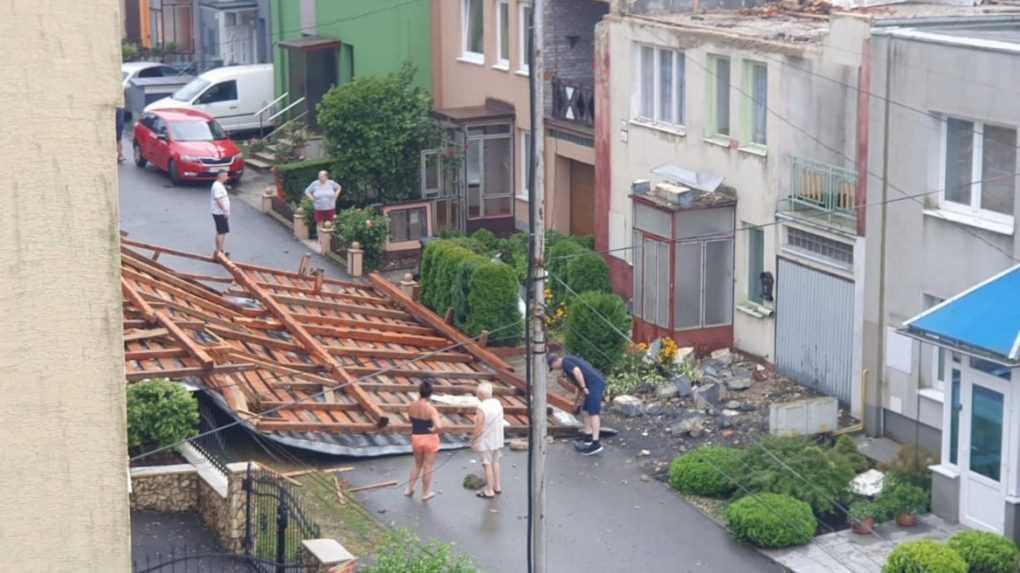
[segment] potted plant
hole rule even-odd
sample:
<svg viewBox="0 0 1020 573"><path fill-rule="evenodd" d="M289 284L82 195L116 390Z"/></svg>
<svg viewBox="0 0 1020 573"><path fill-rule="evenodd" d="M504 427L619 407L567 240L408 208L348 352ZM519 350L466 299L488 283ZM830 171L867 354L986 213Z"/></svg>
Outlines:
<svg viewBox="0 0 1020 573"><path fill-rule="evenodd" d="M887 492L883 492L880 498L880 503L884 504L888 511L895 516L896 522L900 527L912 527L918 524L918 514L923 513L927 510L928 500L928 495L923 489L916 486L904 483L898 483Z"/></svg>
<svg viewBox="0 0 1020 573"><path fill-rule="evenodd" d="M865 500L858 500L851 504L849 508L849 514L852 530L855 534L864 535L872 533L876 520L881 513L881 509L877 503Z"/></svg>

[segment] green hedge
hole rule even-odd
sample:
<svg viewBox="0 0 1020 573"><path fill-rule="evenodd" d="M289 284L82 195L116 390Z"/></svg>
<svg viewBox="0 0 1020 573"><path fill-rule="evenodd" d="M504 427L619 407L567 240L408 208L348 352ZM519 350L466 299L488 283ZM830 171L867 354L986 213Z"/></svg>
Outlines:
<svg viewBox="0 0 1020 573"><path fill-rule="evenodd" d="M765 493L745 497L731 504L727 511L727 520L731 531L736 538L763 548L780 548L806 544L811 540L818 525L809 505L786 495Z"/></svg>
<svg viewBox="0 0 1020 573"><path fill-rule="evenodd" d="M318 172L322 170L332 170L335 161L329 159L320 159L277 165L276 170L276 175L283 188L284 195L288 203L299 205L302 200L305 189L318 177Z"/></svg>
<svg viewBox="0 0 1020 573"><path fill-rule="evenodd" d="M623 299L613 293L593 292L584 293L574 298L567 310L565 344L567 352L581 356L602 372L610 372L623 356L628 341L624 336L629 334L632 322Z"/></svg>
<svg viewBox="0 0 1020 573"><path fill-rule="evenodd" d="M494 344L512 345L518 342L523 332L518 305L519 282L513 269L504 263L495 262L464 247L464 239L444 239L428 243L422 255L420 275L421 285L421 302L442 316L452 307L456 326L470 335L475 336L486 330L493 333L489 340Z"/></svg>
<svg viewBox="0 0 1020 573"><path fill-rule="evenodd" d="M1010 540L998 534L980 531L964 531L953 536L948 542L948 546L955 550L968 565L968 573L1016 573L1018 557L1020 557L1017 546Z"/></svg>
<svg viewBox="0 0 1020 573"><path fill-rule="evenodd" d="M339 216L336 220L335 235L338 239L342 248L347 248L354 242L359 242L364 252L364 262L365 270L375 270L382 264L385 251L385 245L388 235L389 218L371 209L348 209L341 211Z"/></svg>
<svg viewBox="0 0 1020 573"><path fill-rule="evenodd" d="M131 384L127 390L127 408L128 444L131 451L148 450L168 446L190 437L197 435L199 422L198 404L195 396L181 385L166 379L158 379Z"/></svg>
<svg viewBox="0 0 1020 573"><path fill-rule="evenodd" d="M585 253L585 249L575 241L562 239L557 241L548 248L546 258L549 277L547 281L547 288L551 290L553 295L552 306L556 307L567 302L571 297L563 283L568 282L567 269L569 263L576 257Z"/></svg>
<svg viewBox="0 0 1020 573"><path fill-rule="evenodd" d="M896 546L883 567L882 573L968 573L967 563L955 550L948 546L939 544L934 541L925 539L917 541L902 543Z"/></svg>
<svg viewBox="0 0 1020 573"><path fill-rule="evenodd" d="M739 471L742 454L740 450L733 448L707 446L699 448L674 459L670 469L670 486L682 492L697 495L713 497L726 497L736 489L736 484L730 479Z"/></svg>
<svg viewBox="0 0 1020 573"><path fill-rule="evenodd" d="M567 260L565 281L571 290L578 294L591 291L604 292L612 292L609 273L609 267L600 255L592 251L589 251Z"/></svg>

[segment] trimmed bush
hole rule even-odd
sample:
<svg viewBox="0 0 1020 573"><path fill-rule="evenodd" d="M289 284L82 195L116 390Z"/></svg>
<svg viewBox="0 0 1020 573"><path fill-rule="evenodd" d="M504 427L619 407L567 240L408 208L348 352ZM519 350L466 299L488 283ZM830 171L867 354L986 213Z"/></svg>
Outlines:
<svg viewBox="0 0 1020 573"><path fill-rule="evenodd" d="M567 302L571 295L564 286L564 282L569 283L567 269L568 264L576 257L584 253L585 249L574 241L567 239L560 239L549 247L546 254L547 270L550 276L547 282L547 288L551 290L553 295L552 306L556 307Z"/></svg>
<svg viewBox="0 0 1020 573"><path fill-rule="evenodd" d="M480 264L471 275L470 290L468 297L468 319L463 330L470 336L478 336L484 329L492 333L489 339L490 344L499 345L513 345L517 343L523 331L522 317L519 311L518 302L519 285L512 269L506 264L486 261Z"/></svg>
<svg viewBox="0 0 1020 573"><path fill-rule="evenodd" d="M364 253L364 263L366 270L372 270L378 268L382 263L389 231L389 219L373 210L367 209L348 209L341 211L336 220L335 236L339 239L341 247L346 249L354 242L360 243Z"/></svg>
<svg viewBox="0 0 1020 573"><path fill-rule="evenodd" d="M803 502L788 496L768 493L763 493L744 497L730 505L726 515L730 530L736 538L762 548L780 548L806 544L812 539L817 527L817 523L810 506Z"/></svg>
<svg viewBox="0 0 1020 573"><path fill-rule="evenodd" d="M609 274L609 268L601 256L596 253L590 251L567 260L565 281L573 292L579 294L590 291L605 292L612 292Z"/></svg>
<svg viewBox="0 0 1020 573"><path fill-rule="evenodd" d="M128 444L130 449L136 451L140 449L148 450L171 445L190 437L197 435L199 420L198 404L196 398L182 386L167 379L158 379L130 385L127 390L127 406Z"/></svg>
<svg viewBox="0 0 1020 573"><path fill-rule="evenodd" d="M895 547L882 569L882 573L968 573L967 564L955 550L948 546L926 539L917 541L902 543Z"/></svg>
<svg viewBox="0 0 1020 573"><path fill-rule="evenodd" d="M843 456L831 449L825 449L803 437L769 437L748 448L744 462L747 479L744 486L753 492L767 492L787 495L808 503L818 517L838 510L836 503L842 504L848 495L848 487L855 474L852 464Z"/></svg>
<svg viewBox="0 0 1020 573"><path fill-rule="evenodd" d="M458 265L453 281L451 299L454 315L455 325L463 331L471 315L470 299L471 291L471 282L475 272L486 261L482 256L465 257Z"/></svg>
<svg viewBox="0 0 1020 573"><path fill-rule="evenodd" d="M622 299L615 294L598 292L587 292L575 297L567 310L565 344L568 353L580 355L603 373L611 371L623 356L627 342L625 335L629 334L631 327L631 318Z"/></svg>
<svg viewBox="0 0 1020 573"><path fill-rule="evenodd" d="M709 446L696 449L674 459L670 468L670 485L675 489L685 493L711 497L726 497L736 489L736 484L731 479L739 471L742 453L739 449Z"/></svg>
<svg viewBox="0 0 1020 573"><path fill-rule="evenodd" d="M486 252L495 252L498 248L499 240L493 232L487 229L481 228L473 232L470 236L470 238L479 243Z"/></svg>
<svg viewBox="0 0 1020 573"><path fill-rule="evenodd" d="M956 534L946 543L959 554L968 565L968 573L1015 573L1017 569L1017 563L1020 551L1012 541L998 534L981 531L966 531Z"/></svg>
<svg viewBox="0 0 1020 573"><path fill-rule="evenodd" d="M292 204L300 204L304 196L304 191L318 176L318 172L322 170L329 170L334 179L338 178L332 172L334 165L334 159L322 159L283 164L276 166L276 176L282 187L286 201Z"/></svg>

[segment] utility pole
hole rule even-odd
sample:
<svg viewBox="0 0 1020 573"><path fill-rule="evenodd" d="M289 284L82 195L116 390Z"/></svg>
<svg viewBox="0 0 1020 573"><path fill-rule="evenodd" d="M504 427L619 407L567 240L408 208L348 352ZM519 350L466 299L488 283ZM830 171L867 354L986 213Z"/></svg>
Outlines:
<svg viewBox="0 0 1020 573"><path fill-rule="evenodd" d="M544 132L544 14L545 0L534 0L532 6L532 46L529 65L531 132L531 143L529 201L529 229L531 237L531 297L529 321L530 341L528 352L530 356L531 408L530 444L532 465L530 475L531 498L529 504L531 573L545 573L547 553L545 511L545 465L547 449L547 377L545 312L544 308L545 276L544 255L545 251Z"/></svg>

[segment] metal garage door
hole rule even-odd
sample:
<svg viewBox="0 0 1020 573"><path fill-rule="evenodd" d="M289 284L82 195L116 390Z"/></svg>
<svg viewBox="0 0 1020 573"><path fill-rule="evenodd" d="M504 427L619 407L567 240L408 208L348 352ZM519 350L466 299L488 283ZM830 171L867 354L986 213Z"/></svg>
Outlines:
<svg viewBox="0 0 1020 573"><path fill-rule="evenodd" d="M778 269L776 323L776 366L780 374L837 399L846 406L851 400L853 334L854 282L814 270L780 257Z"/></svg>

